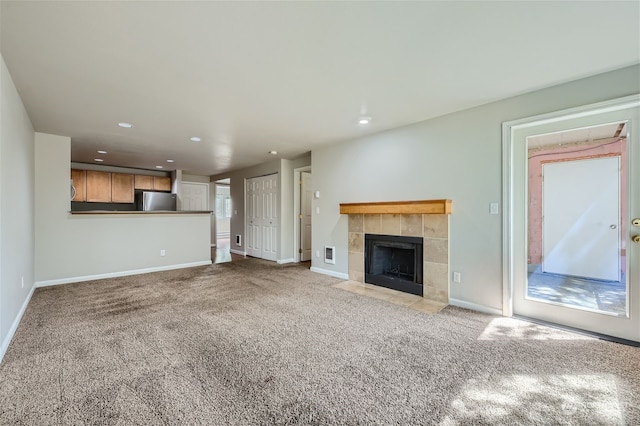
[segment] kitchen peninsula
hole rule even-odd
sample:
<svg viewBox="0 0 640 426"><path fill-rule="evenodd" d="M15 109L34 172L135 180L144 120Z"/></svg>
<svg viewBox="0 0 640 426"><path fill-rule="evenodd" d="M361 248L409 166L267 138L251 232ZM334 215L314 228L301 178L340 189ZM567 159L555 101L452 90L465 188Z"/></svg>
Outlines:
<svg viewBox="0 0 640 426"><path fill-rule="evenodd" d="M182 268L207 265L211 264L211 216L209 211L158 211L154 212L132 211L108 211L96 206L94 211L71 211L70 170L77 167L71 164L71 146L69 137L35 133L35 228L39 238L35 248L35 280L38 287Z"/></svg>

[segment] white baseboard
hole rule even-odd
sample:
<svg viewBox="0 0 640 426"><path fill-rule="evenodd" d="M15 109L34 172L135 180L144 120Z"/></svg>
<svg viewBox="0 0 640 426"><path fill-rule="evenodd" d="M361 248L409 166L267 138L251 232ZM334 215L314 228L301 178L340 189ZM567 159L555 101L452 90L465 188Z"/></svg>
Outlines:
<svg viewBox="0 0 640 426"><path fill-rule="evenodd" d="M211 260L207 261L203 261L157 267L109 273L86 276L74 277L53 280L49 280L36 282L36 287L44 287L65 284L111 278L149 273L163 271L210 265L213 264Z"/></svg>
<svg viewBox="0 0 640 426"><path fill-rule="evenodd" d="M217 247L217 245L215 244L211 244L212 249L213 247Z"/></svg>
<svg viewBox="0 0 640 426"><path fill-rule="evenodd" d="M35 290L36 286L34 285L23 303L5 338L0 346L0 364L3 358L14 335L25 312L28 305Z"/></svg>
<svg viewBox="0 0 640 426"><path fill-rule="evenodd" d="M350 279L349 278L348 274L336 272L334 271L323 269L315 267L312 266L310 269L313 273L314 272L346 280Z"/></svg>
<svg viewBox="0 0 640 426"><path fill-rule="evenodd" d="M230 249L230 253L236 254L238 255L245 256L247 255L246 252L241 251L232 249Z"/></svg>
<svg viewBox="0 0 640 426"><path fill-rule="evenodd" d="M287 258L289 259L285 259L277 260L278 265L279 264L283 264L294 263L295 261L295 259L291 258Z"/></svg>
<svg viewBox="0 0 640 426"><path fill-rule="evenodd" d="M485 313L494 315L503 316L502 310L486 306L465 301L457 299L453 299L449 298L449 304L455 306L472 310Z"/></svg>

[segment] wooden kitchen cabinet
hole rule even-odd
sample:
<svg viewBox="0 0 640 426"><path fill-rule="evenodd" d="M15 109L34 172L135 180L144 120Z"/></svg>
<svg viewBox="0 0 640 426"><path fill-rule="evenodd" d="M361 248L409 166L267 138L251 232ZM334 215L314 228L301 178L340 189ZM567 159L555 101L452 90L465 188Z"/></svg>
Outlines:
<svg viewBox="0 0 640 426"><path fill-rule="evenodd" d="M164 177L154 176L153 179L153 189L157 191L171 191L171 178L169 177Z"/></svg>
<svg viewBox="0 0 640 426"><path fill-rule="evenodd" d="M116 203L134 203L134 174L112 173L111 176L111 202Z"/></svg>
<svg viewBox="0 0 640 426"><path fill-rule="evenodd" d="M145 175L135 175L135 181L134 186L136 190L153 190L153 176Z"/></svg>
<svg viewBox="0 0 640 426"><path fill-rule="evenodd" d="M75 190L75 195L71 200L77 202L82 202L86 201L86 170L71 169L71 178L73 186Z"/></svg>
<svg viewBox="0 0 640 426"><path fill-rule="evenodd" d="M86 202L111 202L111 173L105 172L86 170Z"/></svg>

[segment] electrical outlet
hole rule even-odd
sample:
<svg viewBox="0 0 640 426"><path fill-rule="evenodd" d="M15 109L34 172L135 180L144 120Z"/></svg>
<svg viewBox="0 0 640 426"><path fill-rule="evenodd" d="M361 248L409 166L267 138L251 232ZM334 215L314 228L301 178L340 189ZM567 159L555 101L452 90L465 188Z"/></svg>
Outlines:
<svg viewBox="0 0 640 426"><path fill-rule="evenodd" d="M22 276L21 279L21 288L24 288L24 276Z"/></svg>
<svg viewBox="0 0 640 426"><path fill-rule="evenodd" d="M318 249L316 252L316 257L319 258L320 256L320 252Z"/></svg>
<svg viewBox="0 0 640 426"><path fill-rule="evenodd" d="M163 257L166 255L166 251L163 249L161 250L160 251L160 256Z"/></svg>
<svg viewBox="0 0 640 426"><path fill-rule="evenodd" d="M454 283L461 283L461 273L459 272L453 272L453 279Z"/></svg>
<svg viewBox="0 0 640 426"><path fill-rule="evenodd" d="M498 215L499 213L499 203L493 202L495 203L490 203L490 214L494 215Z"/></svg>

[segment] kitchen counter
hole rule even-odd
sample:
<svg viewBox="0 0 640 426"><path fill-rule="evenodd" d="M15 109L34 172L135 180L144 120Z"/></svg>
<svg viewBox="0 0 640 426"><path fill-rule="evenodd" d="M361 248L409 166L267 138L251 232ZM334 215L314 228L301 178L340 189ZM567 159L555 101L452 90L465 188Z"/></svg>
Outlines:
<svg viewBox="0 0 640 426"><path fill-rule="evenodd" d="M75 215L103 215L107 214L116 215L147 215L166 214L173 215L196 214L212 214L212 211L120 211L98 210L92 210L90 211L71 211L68 213Z"/></svg>

